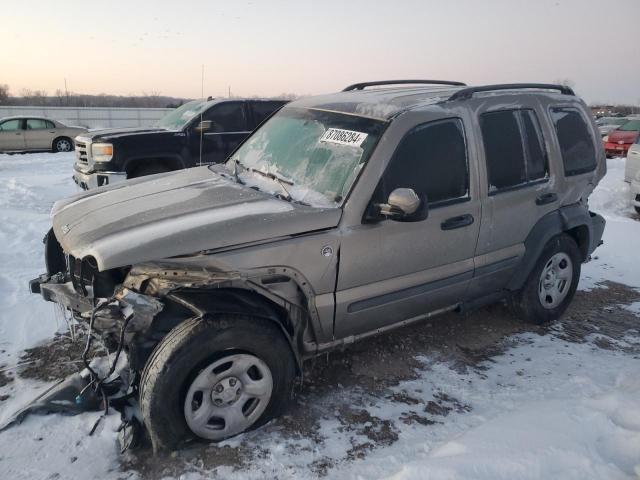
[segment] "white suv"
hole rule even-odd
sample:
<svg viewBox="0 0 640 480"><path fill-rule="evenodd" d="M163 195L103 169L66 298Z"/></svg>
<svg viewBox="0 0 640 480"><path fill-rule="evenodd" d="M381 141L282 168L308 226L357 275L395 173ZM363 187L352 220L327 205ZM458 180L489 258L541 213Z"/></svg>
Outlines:
<svg viewBox="0 0 640 480"><path fill-rule="evenodd" d="M631 202L634 207L636 212L640 214L640 138L629 149L628 151L625 168L625 181L631 183L630 190Z"/></svg>

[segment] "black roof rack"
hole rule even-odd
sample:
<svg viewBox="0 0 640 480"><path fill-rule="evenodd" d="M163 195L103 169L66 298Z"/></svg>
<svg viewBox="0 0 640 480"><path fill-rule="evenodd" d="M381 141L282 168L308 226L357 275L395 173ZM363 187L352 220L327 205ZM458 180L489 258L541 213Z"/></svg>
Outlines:
<svg viewBox="0 0 640 480"><path fill-rule="evenodd" d="M362 90L367 87L373 86L390 85L415 84L447 85L454 86L466 86L465 83L455 81L433 80L385 80L381 81L363 82L350 85L343 90L343 92L357 90Z"/></svg>
<svg viewBox="0 0 640 480"><path fill-rule="evenodd" d="M574 91L569 87L564 85L552 84L524 83L515 83L511 84L502 84L479 86L465 88L458 91L449 97L449 100L453 100L468 99L472 97L474 93L494 91L505 90L534 89L557 90L566 95L575 95Z"/></svg>

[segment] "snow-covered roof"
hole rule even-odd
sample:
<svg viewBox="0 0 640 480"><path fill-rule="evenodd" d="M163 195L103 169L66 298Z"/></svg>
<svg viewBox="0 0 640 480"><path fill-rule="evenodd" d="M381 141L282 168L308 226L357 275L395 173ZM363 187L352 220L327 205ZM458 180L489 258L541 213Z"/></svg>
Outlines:
<svg viewBox="0 0 640 480"><path fill-rule="evenodd" d="M423 104L431 104L446 100L454 93L465 87L443 86L420 86L416 87L386 88L376 88L361 90L355 90L305 98L292 102L289 106L297 107L322 109L367 116L383 120L387 120L408 109Z"/></svg>

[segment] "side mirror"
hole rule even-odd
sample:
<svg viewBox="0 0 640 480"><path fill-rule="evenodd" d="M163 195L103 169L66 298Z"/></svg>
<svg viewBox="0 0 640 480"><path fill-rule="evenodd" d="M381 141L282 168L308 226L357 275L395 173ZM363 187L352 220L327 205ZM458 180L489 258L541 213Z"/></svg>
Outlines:
<svg viewBox="0 0 640 480"><path fill-rule="evenodd" d="M214 123L210 120L202 120L195 128L195 130L199 132L211 130Z"/></svg>
<svg viewBox="0 0 640 480"><path fill-rule="evenodd" d="M397 220L402 219L417 212L421 204L421 200L412 188L395 188L390 194L386 203L377 205L379 208L380 214L388 218Z"/></svg>

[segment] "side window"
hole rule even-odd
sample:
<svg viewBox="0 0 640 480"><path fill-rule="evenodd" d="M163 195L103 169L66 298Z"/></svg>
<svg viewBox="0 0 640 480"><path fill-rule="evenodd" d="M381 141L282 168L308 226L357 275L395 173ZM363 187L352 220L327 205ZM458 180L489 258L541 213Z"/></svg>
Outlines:
<svg viewBox="0 0 640 480"><path fill-rule="evenodd" d="M22 120L20 119L14 119L3 122L0 126L0 131L12 131L21 130L21 126Z"/></svg>
<svg viewBox="0 0 640 480"><path fill-rule="evenodd" d="M210 132L216 133L235 132L243 132L247 131L247 124L245 116L244 102L226 102L215 105L203 114L203 119L212 121L212 126Z"/></svg>
<svg viewBox="0 0 640 480"><path fill-rule="evenodd" d="M467 198L469 194L468 163L464 132L462 122L458 119L448 119L418 126L404 137L397 148L381 182L383 198L396 188L408 187L413 189L422 199L426 198L430 207L455 199Z"/></svg>
<svg viewBox="0 0 640 480"><path fill-rule="evenodd" d="M55 128L55 124L53 122L46 120L45 122L47 130L48 129L53 129Z"/></svg>
<svg viewBox="0 0 640 480"><path fill-rule="evenodd" d="M279 109L282 105L282 102L259 101L250 102L253 114L254 128L259 125L275 111Z"/></svg>
<svg viewBox="0 0 640 480"><path fill-rule="evenodd" d="M595 150L593 138L584 119L578 110L571 108L552 108L551 113L560 147L564 165L564 171L566 176L576 175L594 170L596 166Z"/></svg>
<svg viewBox="0 0 640 480"><path fill-rule="evenodd" d="M50 122L45 121L47 120L40 119L27 119L26 124L26 129L28 130L32 130L43 129L52 128L47 126Z"/></svg>
<svg viewBox="0 0 640 480"><path fill-rule="evenodd" d="M533 110L521 110L522 125L525 139L527 161L526 165L527 173L527 177L529 181L540 179L548 176L548 164L546 150L537 116Z"/></svg>
<svg viewBox="0 0 640 480"><path fill-rule="evenodd" d="M486 159L490 194L517 186L525 185L529 182L545 178L548 174L546 151L542 137L540 127L534 111L528 109L491 112L482 114L480 118L480 123Z"/></svg>

